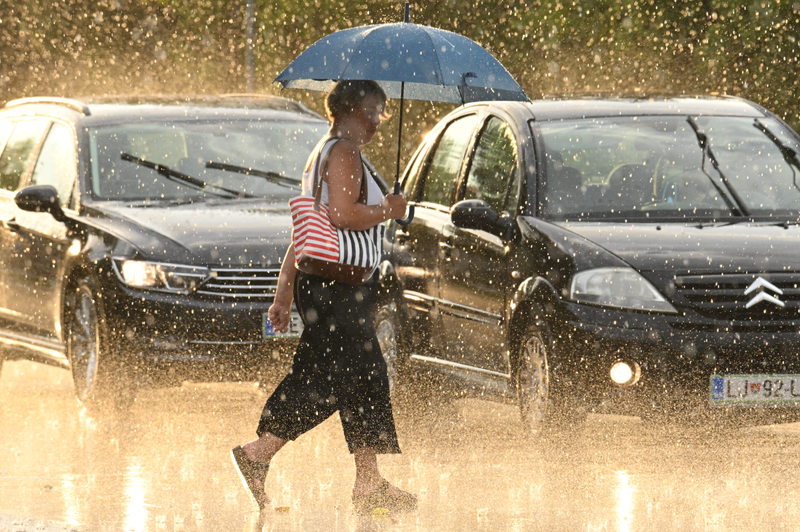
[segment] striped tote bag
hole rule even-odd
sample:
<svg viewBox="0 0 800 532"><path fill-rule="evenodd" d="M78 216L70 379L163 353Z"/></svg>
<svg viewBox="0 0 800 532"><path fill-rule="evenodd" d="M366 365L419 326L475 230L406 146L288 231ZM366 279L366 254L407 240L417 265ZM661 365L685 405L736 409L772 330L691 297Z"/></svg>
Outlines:
<svg viewBox="0 0 800 532"><path fill-rule="evenodd" d="M289 202L293 226L293 238L297 270L352 285L359 285L368 280L379 263L382 253L382 244L386 225L380 224L367 230L357 231L338 229L331 221L327 205L321 204L321 178L319 174L321 154L320 149L314 170L314 196L300 196L292 198ZM359 201L366 202L367 174L365 170Z"/></svg>

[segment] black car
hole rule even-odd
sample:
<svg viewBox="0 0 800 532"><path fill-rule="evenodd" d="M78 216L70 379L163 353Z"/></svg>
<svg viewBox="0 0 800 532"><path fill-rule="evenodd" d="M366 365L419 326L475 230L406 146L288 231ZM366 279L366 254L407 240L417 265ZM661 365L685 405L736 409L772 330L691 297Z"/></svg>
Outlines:
<svg viewBox="0 0 800 532"><path fill-rule="evenodd" d="M181 100L175 99L88 101L54 98L33 98L10 101L0 114L0 360L23 357L71 368L78 398L88 404L115 398L114 390L130 392L141 382L178 383L184 380L261 380L282 350L293 344L303 324L295 313L289 333L275 334L265 317L273 298L280 264L290 239L291 225L287 201L299 192L299 180L307 157L328 126L327 121L295 101L282 98L232 95Z"/></svg>
<svg viewBox="0 0 800 532"><path fill-rule="evenodd" d="M800 137L770 111L746 100L724 97L650 99L581 99L463 105L445 117L421 144L403 176L402 186L417 215L408 227L390 223L381 273L385 294L377 325L386 345L395 340L397 369L438 370L457 379L459 390L518 400L524 422L534 430L550 419L575 419L587 412L613 412L658 417L683 408L712 414L733 410L792 414L800 395Z"/></svg>

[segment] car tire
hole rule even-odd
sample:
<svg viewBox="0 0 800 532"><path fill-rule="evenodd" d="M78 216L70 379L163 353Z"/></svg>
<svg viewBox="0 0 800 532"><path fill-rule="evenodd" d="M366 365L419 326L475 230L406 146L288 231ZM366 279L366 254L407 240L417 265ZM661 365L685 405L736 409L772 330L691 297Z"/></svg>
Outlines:
<svg viewBox="0 0 800 532"><path fill-rule="evenodd" d="M560 434L582 428L588 413L587 403L569 393L569 387L559 381L558 375L566 369L558 365L563 362L560 358L556 343L548 323L541 321L528 324L522 331L517 348L513 378L522 424L526 433L536 436L541 436L553 431Z"/></svg>
<svg viewBox="0 0 800 532"><path fill-rule="evenodd" d="M408 362L403 355L402 345L396 313L390 306L382 306L375 315L374 325L376 334L383 358L386 363L391 396L397 395L399 390L405 385L402 378Z"/></svg>
<svg viewBox="0 0 800 532"><path fill-rule="evenodd" d="M551 395L550 362L552 341L549 329L546 325L540 325L528 324L520 338L516 360L516 367L514 373L514 384L516 389L517 401L524 430L531 435L540 435L549 424L551 412Z"/></svg>
<svg viewBox="0 0 800 532"><path fill-rule="evenodd" d="M83 276L76 280L68 291L65 300L65 329L66 351L72 375L76 397L80 403L90 410L102 410L128 407L133 400L134 392L133 384L126 374L125 368L114 351L106 323L104 310L95 279L89 276Z"/></svg>

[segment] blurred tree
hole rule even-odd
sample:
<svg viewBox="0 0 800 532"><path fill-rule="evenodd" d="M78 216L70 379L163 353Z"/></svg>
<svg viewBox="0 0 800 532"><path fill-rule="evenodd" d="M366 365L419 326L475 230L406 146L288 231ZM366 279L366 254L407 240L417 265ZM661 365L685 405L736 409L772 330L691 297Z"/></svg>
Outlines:
<svg viewBox="0 0 800 532"><path fill-rule="evenodd" d="M429 2L412 2L412 22L427 24L463 34L489 49L502 61L532 98L561 94L727 94L745 97L767 106L796 128L800 127L800 81L799 70L800 0L470 0L436 0ZM113 93L162 93L177 94L239 92L246 90L245 51L246 0L64 0L60 2L16 0L0 3L0 100L37 94L70 95ZM271 81L299 52L328 33L351 26L402 21L403 0L256 0L255 92L276 94L279 88ZM451 107L421 102L408 103L404 139L404 161L436 118ZM392 176L396 124L391 119L367 151L387 176ZM320 111L320 95L288 91L294 96Z"/></svg>

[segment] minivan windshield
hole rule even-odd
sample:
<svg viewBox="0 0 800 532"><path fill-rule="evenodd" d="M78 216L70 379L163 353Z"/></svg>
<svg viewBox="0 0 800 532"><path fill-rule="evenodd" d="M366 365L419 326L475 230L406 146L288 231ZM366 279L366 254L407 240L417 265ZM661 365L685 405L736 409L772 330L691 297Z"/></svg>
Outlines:
<svg viewBox="0 0 800 532"><path fill-rule="evenodd" d="M304 166L309 154L327 129L327 123L315 122L254 120L186 121L123 124L88 129L91 157L91 194L97 199L137 202L142 201L163 201L188 202L213 198L266 198L281 202L298 193Z"/></svg>
<svg viewBox="0 0 800 532"><path fill-rule="evenodd" d="M778 120L770 118L703 116L639 116L534 122L531 126L543 154L538 191L539 212L544 218L573 220L612 219L641 220L672 219L766 219L778 221L797 221L800 217L800 146L796 137Z"/></svg>

